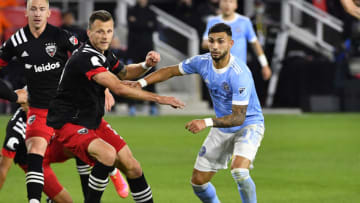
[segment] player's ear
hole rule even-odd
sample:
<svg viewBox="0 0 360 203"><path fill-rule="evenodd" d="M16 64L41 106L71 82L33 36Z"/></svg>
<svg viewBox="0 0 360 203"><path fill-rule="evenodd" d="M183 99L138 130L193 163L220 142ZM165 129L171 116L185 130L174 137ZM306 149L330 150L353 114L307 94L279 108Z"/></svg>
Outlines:
<svg viewBox="0 0 360 203"><path fill-rule="evenodd" d="M51 11L52 10L48 9L47 16L48 19L51 15Z"/></svg>
<svg viewBox="0 0 360 203"><path fill-rule="evenodd" d="M232 47L234 44L234 40L232 39L230 39L230 46Z"/></svg>

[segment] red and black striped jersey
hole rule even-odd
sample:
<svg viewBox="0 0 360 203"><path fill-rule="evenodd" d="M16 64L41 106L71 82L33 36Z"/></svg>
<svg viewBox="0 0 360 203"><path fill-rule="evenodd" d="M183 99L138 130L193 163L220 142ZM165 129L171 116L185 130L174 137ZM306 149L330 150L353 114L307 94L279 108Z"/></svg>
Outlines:
<svg viewBox="0 0 360 203"><path fill-rule="evenodd" d="M66 31L51 25L47 24L43 33L37 38L34 37L28 26L23 27L13 34L0 48L0 66L6 66L10 60L15 59L20 61L24 65L26 81L29 93L29 100L30 106L38 108L47 109L50 101L54 97L63 68L68 58L68 53L73 51L79 47L78 39L73 35Z"/></svg>
<svg viewBox="0 0 360 203"><path fill-rule="evenodd" d="M74 52L73 54L66 64L55 98L51 101L47 118L47 125L57 129L61 128L65 123L71 123L84 126L89 129L96 129L99 125L104 114L104 106L105 98L104 94L105 88L92 80L92 76L105 71L110 71L116 74L124 68L124 64L120 62L110 50L105 52L104 55L91 46L90 42L87 42Z"/></svg>

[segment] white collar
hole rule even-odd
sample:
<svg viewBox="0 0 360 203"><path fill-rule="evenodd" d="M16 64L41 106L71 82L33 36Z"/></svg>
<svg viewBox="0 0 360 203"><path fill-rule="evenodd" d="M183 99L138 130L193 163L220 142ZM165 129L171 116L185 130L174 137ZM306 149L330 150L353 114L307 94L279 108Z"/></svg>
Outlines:
<svg viewBox="0 0 360 203"><path fill-rule="evenodd" d="M227 65L224 67L220 69L215 68L213 62L214 61L211 61L212 65L212 67L214 71L215 72L219 74L225 73L227 71L234 60L234 58L232 54L230 54L230 59Z"/></svg>

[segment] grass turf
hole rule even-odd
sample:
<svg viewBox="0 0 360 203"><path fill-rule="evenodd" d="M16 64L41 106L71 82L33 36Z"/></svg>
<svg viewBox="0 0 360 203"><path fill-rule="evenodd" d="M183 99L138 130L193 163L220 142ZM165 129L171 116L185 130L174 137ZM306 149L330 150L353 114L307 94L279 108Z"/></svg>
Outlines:
<svg viewBox="0 0 360 203"><path fill-rule="evenodd" d="M266 127L265 137L259 150L255 163L255 169L250 172L257 186L258 203L340 203L355 203L360 202L360 114L305 114L303 115L265 115ZM198 151L208 131L193 135L184 129L185 123L199 116L125 117L109 116L105 118L119 134L124 137L132 150L134 155L141 163L148 181L151 185L155 202L164 203L193 203L200 202L193 193L190 184L190 179L194 162ZM12 166L4 186L0 193L0 202L26 202L26 193L24 173L16 166ZM52 164L53 168L61 183L65 186L72 196L75 202L82 202L82 192L74 161L70 160L62 164ZM241 202L234 182L228 169L218 172L212 181L216 188L220 200L224 203L230 203ZM133 202L131 198L123 199L117 196L111 182L103 196L102 203L119 202ZM5 135L5 129L9 116L2 116L0 118L1 146ZM41 199L45 202L45 196Z"/></svg>

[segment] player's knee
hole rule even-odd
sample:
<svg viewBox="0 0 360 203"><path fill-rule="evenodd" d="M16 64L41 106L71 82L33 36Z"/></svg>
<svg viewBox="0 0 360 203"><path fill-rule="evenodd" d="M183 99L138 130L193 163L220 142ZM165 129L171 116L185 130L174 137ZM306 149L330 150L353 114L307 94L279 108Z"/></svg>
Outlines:
<svg viewBox="0 0 360 203"><path fill-rule="evenodd" d="M142 176L143 171L142 170L140 163L134 158L133 158L126 163L128 164L125 164L125 175L129 178L136 178Z"/></svg>
<svg viewBox="0 0 360 203"><path fill-rule="evenodd" d="M250 178L250 174L249 169L245 168L235 168L231 170L231 173L233 178L236 182L240 182L245 180L249 178Z"/></svg>
<svg viewBox="0 0 360 203"><path fill-rule="evenodd" d="M110 166L114 165L116 157L116 152L114 148L112 147L107 147L106 150L102 151L104 152L100 154L103 156L101 156L101 160L98 161L102 162L105 165Z"/></svg>
<svg viewBox="0 0 360 203"><path fill-rule="evenodd" d="M203 185L207 183L208 181L206 178L201 175L197 173L193 173L191 180L191 183L197 185Z"/></svg>

